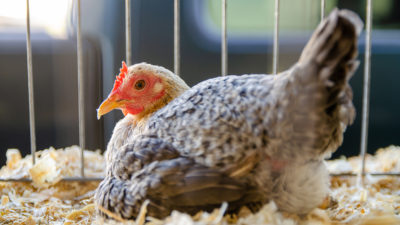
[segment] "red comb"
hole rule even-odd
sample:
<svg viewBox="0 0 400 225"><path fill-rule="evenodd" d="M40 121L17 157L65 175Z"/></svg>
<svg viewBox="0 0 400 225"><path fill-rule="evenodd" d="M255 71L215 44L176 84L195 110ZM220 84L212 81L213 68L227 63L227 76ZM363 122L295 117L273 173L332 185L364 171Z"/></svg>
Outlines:
<svg viewBox="0 0 400 225"><path fill-rule="evenodd" d="M116 78L112 92L116 91L115 90L119 88L123 81L128 70L128 68L125 62L123 60L122 62L122 68L120 68L120 72L118 76L116 76Z"/></svg>

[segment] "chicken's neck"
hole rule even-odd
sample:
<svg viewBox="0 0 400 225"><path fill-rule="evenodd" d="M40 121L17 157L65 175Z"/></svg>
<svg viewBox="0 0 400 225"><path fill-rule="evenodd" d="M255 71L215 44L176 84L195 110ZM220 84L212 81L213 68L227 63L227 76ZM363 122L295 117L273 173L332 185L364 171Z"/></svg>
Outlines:
<svg viewBox="0 0 400 225"><path fill-rule="evenodd" d="M167 105L171 101L179 96L184 92L189 89L189 87L184 81L179 78L180 79L177 78L173 79L166 79L164 83L165 92L164 92L163 96L156 101L152 104L144 109L141 113L134 115L133 119L138 123L146 123L149 118L156 112Z"/></svg>

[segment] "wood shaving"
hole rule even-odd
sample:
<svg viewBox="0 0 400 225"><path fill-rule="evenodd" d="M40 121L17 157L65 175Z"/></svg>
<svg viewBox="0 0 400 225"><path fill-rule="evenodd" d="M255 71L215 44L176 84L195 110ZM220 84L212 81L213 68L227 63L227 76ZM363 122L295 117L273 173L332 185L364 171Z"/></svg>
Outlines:
<svg viewBox="0 0 400 225"><path fill-rule="evenodd" d="M80 174L80 148L76 146L72 146L64 149L57 149L52 148L37 152L36 155L37 162L33 168L31 154L22 159L18 150L13 149L6 152L7 164L0 169L0 178L7 179L31 178L34 182L0 182L0 194L1 198L0 213L0 224L91 224L94 220L96 215L92 200L93 192L97 187L99 183L95 181L82 183L76 182L69 182L59 181L63 177L69 177L73 176L78 177ZM103 166L105 163L104 158L99 151L85 151L85 175L88 177L101 177L105 175Z"/></svg>
<svg viewBox="0 0 400 225"><path fill-rule="evenodd" d="M357 177L331 177L331 196L324 201L320 208L315 209L307 215L301 216L280 212L274 202L264 205L260 211L254 214L244 206L237 215L224 215L228 204L223 204L212 212L200 212L193 216L175 211L168 217L163 220L146 217L146 204L142 204L140 216L134 221L121 220L117 221L105 220L97 216L98 207L93 204L93 194L99 183L95 181L81 183L60 181L62 177L80 177L80 149L76 145L63 149L50 148L36 153L37 163L32 168L31 155L22 158L20 152L16 149L7 150L7 163L0 171L0 178L31 178L34 182L0 182L0 194L1 198L0 211L0 224L100 224L173 225L226 225L230 224L249 225L257 224L296 225L310 224L315 225L352 224L356 225L389 224L400 224L400 177L392 176L384 176L380 177L366 176L364 187L357 186ZM400 172L400 147L391 146L380 150L373 156L367 155L367 172ZM104 169L105 161L99 151L85 151L85 176L90 177L102 177L105 173ZM327 161L328 170L332 173L357 173L360 169L360 157L343 158L335 160Z"/></svg>

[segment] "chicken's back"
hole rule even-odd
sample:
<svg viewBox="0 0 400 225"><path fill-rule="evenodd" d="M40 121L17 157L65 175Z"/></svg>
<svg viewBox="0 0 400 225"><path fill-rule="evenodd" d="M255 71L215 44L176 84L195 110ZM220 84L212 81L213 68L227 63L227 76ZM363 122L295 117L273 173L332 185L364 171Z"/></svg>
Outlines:
<svg viewBox="0 0 400 225"><path fill-rule="evenodd" d="M276 101L271 95L271 91L275 82L273 77L269 75L245 75L241 76L233 76L219 77L202 82L184 93L149 118L147 132L154 134L172 144L184 155L195 158L197 162L212 167L224 167L228 164L240 160L253 151L259 151L267 147L269 133L274 131L266 124L274 114L272 109Z"/></svg>

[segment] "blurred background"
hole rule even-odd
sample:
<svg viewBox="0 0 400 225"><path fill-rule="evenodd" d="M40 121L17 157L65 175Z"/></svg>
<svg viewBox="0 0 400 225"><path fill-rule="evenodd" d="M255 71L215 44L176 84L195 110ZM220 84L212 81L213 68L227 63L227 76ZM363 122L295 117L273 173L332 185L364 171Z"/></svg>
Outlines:
<svg viewBox="0 0 400 225"><path fill-rule="evenodd" d="M59 148L78 144L78 113L75 0L30 0L36 130L38 151L51 146ZM121 111L114 111L100 120L96 120L96 109L101 101L108 95L125 54L125 0L81 0L84 59L86 138L87 148L104 150L115 124L122 116ZM368 152L372 153L378 148L393 144L400 145L400 106L399 102L400 90L400 38L400 0L380 0L373 2L373 17L370 116L368 139ZM0 0L0 165L5 164L5 153L8 148L18 148L26 155L30 151L26 54L25 0ZM228 0L228 74L272 73L272 61L274 10L274 0ZM181 1L181 76L191 86L201 81L220 74L221 1L216 0ZM173 71L173 0L131 0L133 63L144 62L160 65ZM280 40L279 71L287 69L296 61L305 43L320 20L320 0L280 0ZM358 154L360 145L362 90L365 35L361 34L359 44L360 66L351 82L354 92L354 101L357 111L356 121L345 133L344 143L333 156ZM326 15L335 7L352 9L365 19L365 0L326 0Z"/></svg>

